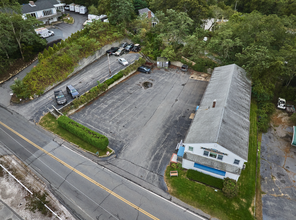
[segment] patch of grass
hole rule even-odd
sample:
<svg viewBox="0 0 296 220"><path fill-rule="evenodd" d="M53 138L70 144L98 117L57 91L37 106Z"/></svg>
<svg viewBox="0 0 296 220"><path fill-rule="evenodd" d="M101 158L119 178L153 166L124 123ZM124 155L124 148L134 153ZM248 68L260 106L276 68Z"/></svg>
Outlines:
<svg viewBox="0 0 296 220"><path fill-rule="evenodd" d="M203 173L193 170L188 170L187 173L187 177L192 180L200 182L218 189L222 189L223 187L223 179L219 179L209 175L207 175Z"/></svg>
<svg viewBox="0 0 296 220"><path fill-rule="evenodd" d="M46 129L58 135L65 140L73 143L84 149L93 153L95 153L99 152L99 156L107 155L106 154L107 151L111 152L111 149L107 148L103 150L97 150L99 149L89 144L84 141L66 130L59 126L57 121L55 117L49 113L42 118L39 124Z"/></svg>
<svg viewBox="0 0 296 220"><path fill-rule="evenodd" d="M246 164L246 169L242 171L241 175L238 181L239 191L237 196L231 199L224 196L222 191L218 190L217 192L212 188L205 185L194 182L186 178L187 171L180 168L177 169L180 176L172 178L169 174L171 170L176 170L168 166L165 175L166 182L170 193L181 200L209 214L222 220L226 219L237 220L237 219L246 220L254 219L253 214L249 211L252 210L252 203L255 193L256 169L257 141L257 106L253 99L251 103L250 122L249 151L248 161Z"/></svg>

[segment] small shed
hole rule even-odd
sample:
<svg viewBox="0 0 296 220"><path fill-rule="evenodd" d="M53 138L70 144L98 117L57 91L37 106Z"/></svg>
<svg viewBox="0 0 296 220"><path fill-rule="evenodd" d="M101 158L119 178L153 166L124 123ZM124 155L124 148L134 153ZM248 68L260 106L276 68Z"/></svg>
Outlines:
<svg viewBox="0 0 296 220"><path fill-rule="evenodd" d="M163 68L168 69L169 65L170 62L168 61L166 57L157 57L157 67L159 68Z"/></svg>

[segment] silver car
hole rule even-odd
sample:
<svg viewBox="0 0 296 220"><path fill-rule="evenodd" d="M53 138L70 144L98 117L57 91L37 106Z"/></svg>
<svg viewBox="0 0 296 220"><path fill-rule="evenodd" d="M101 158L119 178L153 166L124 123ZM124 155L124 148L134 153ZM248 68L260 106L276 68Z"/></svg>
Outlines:
<svg viewBox="0 0 296 220"><path fill-rule="evenodd" d="M123 58L119 58L118 61L118 62L124 66L127 66L128 65L128 61Z"/></svg>
<svg viewBox="0 0 296 220"><path fill-rule="evenodd" d="M123 54L125 50L123 49L125 48L119 48L114 54L115 56L119 56Z"/></svg>

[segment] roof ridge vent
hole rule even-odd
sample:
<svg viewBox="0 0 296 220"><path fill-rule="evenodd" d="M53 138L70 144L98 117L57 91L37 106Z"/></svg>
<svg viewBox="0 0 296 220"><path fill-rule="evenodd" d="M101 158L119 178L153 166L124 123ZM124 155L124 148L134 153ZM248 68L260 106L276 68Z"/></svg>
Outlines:
<svg viewBox="0 0 296 220"><path fill-rule="evenodd" d="M35 1L29 1L29 5L32 7L35 7L36 6L34 2Z"/></svg>

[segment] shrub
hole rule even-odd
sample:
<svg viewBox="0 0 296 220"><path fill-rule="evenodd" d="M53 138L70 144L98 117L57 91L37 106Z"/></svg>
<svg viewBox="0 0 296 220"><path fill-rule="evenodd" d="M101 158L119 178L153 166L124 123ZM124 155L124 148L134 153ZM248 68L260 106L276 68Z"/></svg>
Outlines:
<svg viewBox="0 0 296 220"><path fill-rule="evenodd" d="M295 126L296 122L296 113L293 113L290 117L289 119L291 123L292 122Z"/></svg>
<svg viewBox="0 0 296 220"><path fill-rule="evenodd" d="M30 91L28 90L28 86L21 81L22 80L17 79L14 84L10 86L10 87L15 95L19 98L23 98L21 99L28 98L30 95Z"/></svg>
<svg viewBox="0 0 296 220"><path fill-rule="evenodd" d="M105 82L108 86L114 83L116 81L112 78L110 78L105 81Z"/></svg>
<svg viewBox="0 0 296 220"><path fill-rule="evenodd" d="M65 116L60 116L58 119L58 123L61 127L80 138L90 144L102 150L103 150L107 147L109 143L108 138L103 135L96 132L84 126L69 118Z"/></svg>
<svg viewBox="0 0 296 220"><path fill-rule="evenodd" d="M237 196L238 192L238 188L237 183L236 181L227 177L227 178L224 179L223 189L222 190L225 196L229 198L233 198L233 197Z"/></svg>
<svg viewBox="0 0 296 220"><path fill-rule="evenodd" d="M218 178L212 177L214 176L207 175L203 173L193 170L188 170L187 173L187 178L189 178L191 180L197 181L205 184L209 186L211 186L218 189L222 189L223 187L223 180Z"/></svg>

